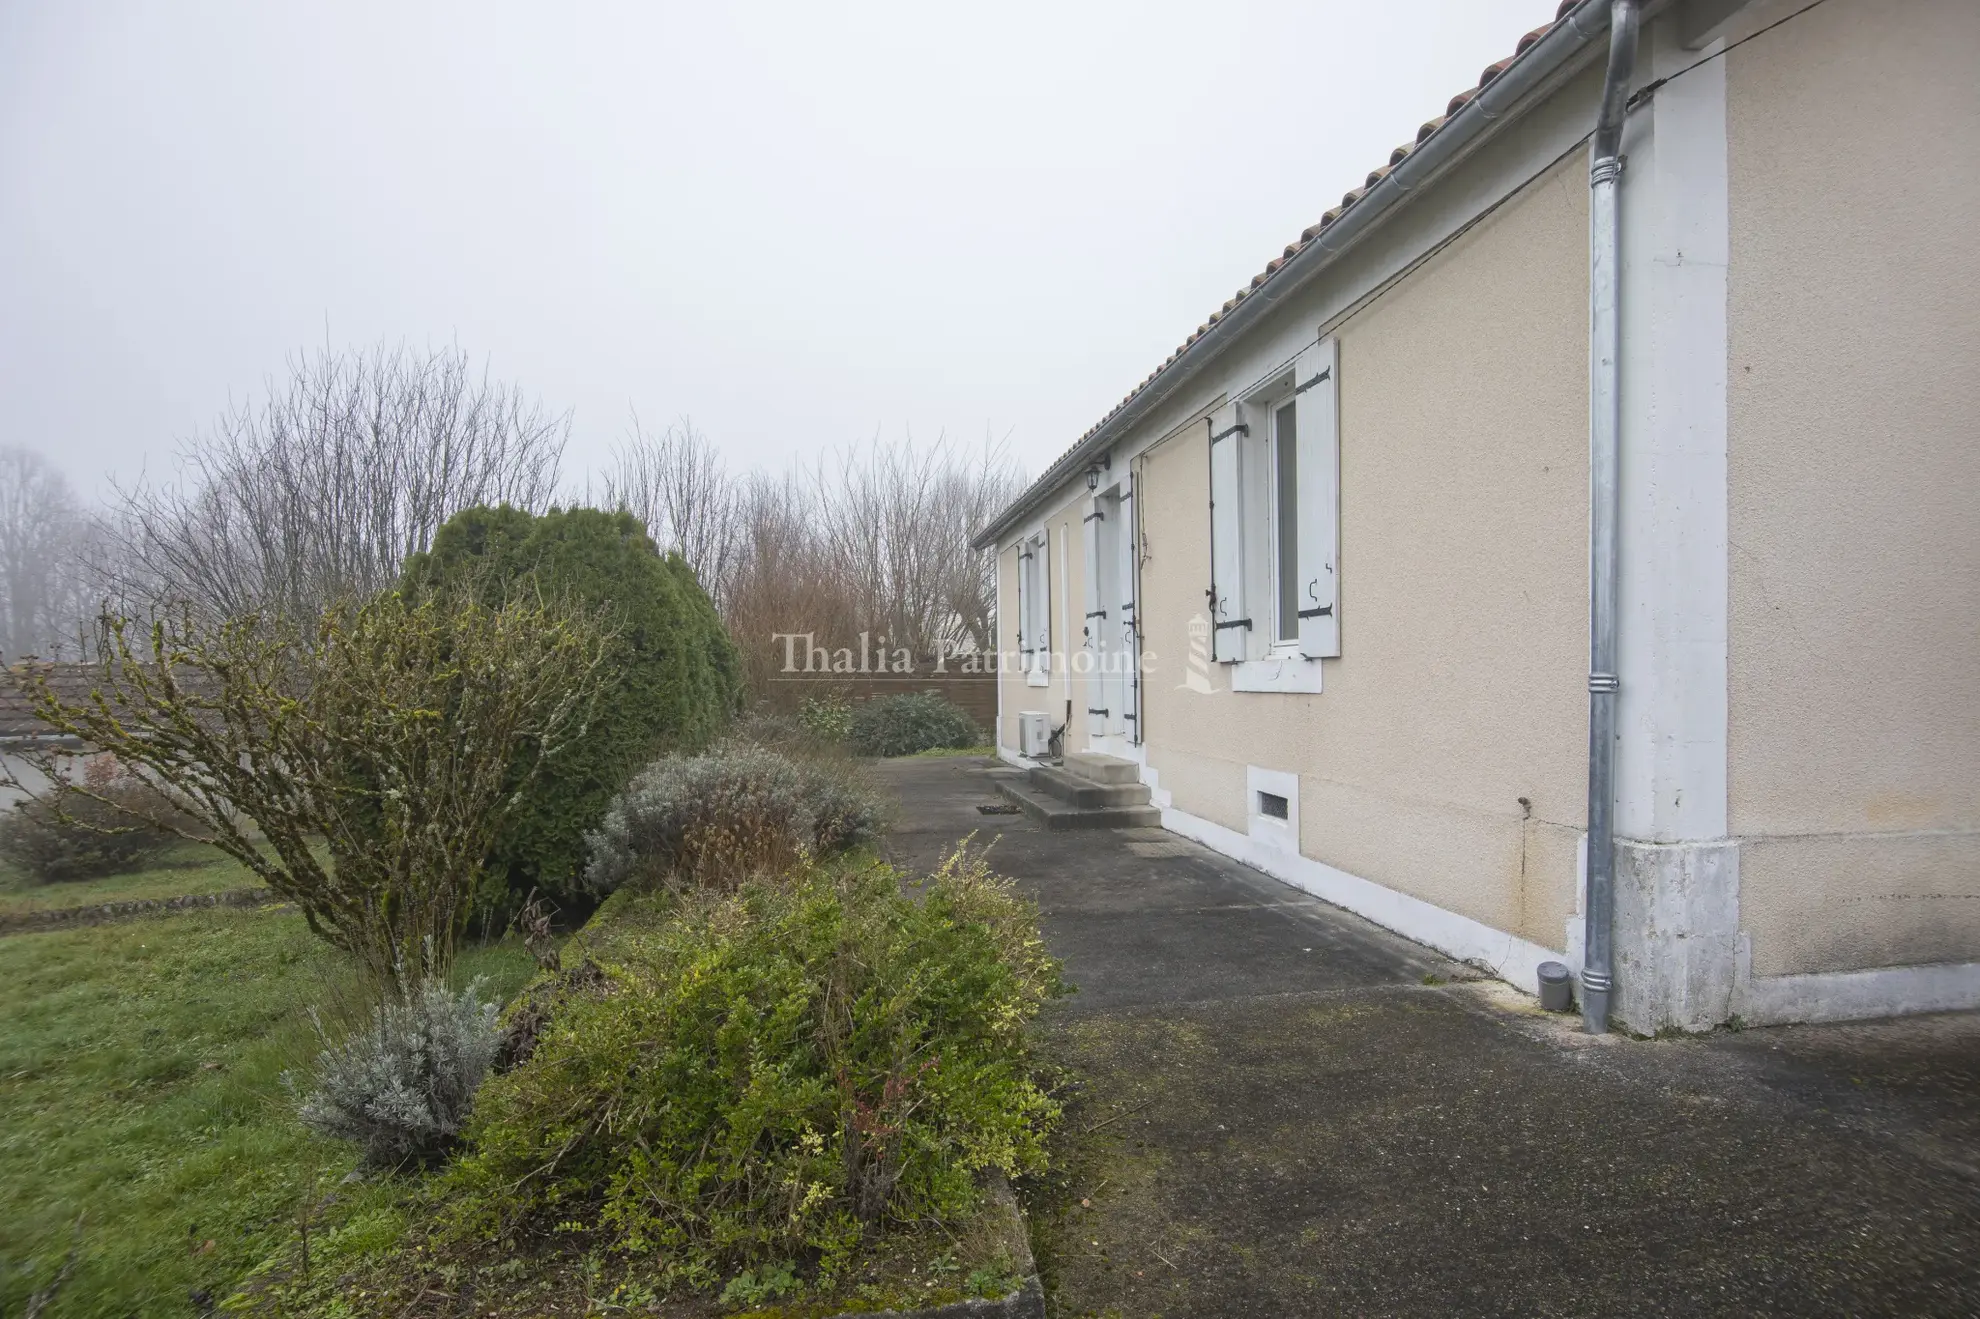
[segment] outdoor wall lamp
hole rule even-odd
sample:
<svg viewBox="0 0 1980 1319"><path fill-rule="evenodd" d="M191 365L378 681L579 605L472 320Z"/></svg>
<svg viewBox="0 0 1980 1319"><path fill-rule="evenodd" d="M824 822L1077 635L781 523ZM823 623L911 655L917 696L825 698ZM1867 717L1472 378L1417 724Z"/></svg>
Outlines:
<svg viewBox="0 0 1980 1319"><path fill-rule="evenodd" d="M1086 486L1090 493L1097 490L1102 472L1111 468L1111 455L1110 451L1101 456L1100 460L1089 466L1086 472Z"/></svg>

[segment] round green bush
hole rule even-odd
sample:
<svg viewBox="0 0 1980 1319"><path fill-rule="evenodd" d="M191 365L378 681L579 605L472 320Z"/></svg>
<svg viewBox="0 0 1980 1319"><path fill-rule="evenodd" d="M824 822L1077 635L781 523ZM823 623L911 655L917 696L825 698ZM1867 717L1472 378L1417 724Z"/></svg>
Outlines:
<svg viewBox="0 0 1980 1319"><path fill-rule="evenodd" d="M875 698L854 709L846 744L858 755L880 757L908 755L930 750L965 748L982 744L985 738L968 713L936 692L923 692Z"/></svg>
<svg viewBox="0 0 1980 1319"><path fill-rule="evenodd" d="M497 898L512 902L533 887L561 897L577 897L586 831L598 826L613 799L637 770L664 749L704 747L723 730L741 705L740 655L692 571L678 555L661 555L634 516L580 507L537 515L505 505L464 510L439 529L430 551L410 558L403 573L407 590L466 589L491 602L528 588L605 610L616 635L605 663L606 677L581 740L540 774L487 864Z"/></svg>

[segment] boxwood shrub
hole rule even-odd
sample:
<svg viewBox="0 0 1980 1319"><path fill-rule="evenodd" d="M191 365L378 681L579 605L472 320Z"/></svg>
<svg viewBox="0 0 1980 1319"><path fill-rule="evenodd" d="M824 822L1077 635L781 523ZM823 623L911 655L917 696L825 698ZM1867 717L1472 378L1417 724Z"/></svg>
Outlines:
<svg viewBox="0 0 1980 1319"><path fill-rule="evenodd" d="M856 754L875 757L892 757L939 749L962 748L983 744L985 738L967 712L937 692L901 694L873 699L857 707L852 714L847 742Z"/></svg>
<svg viewBox="0 0 1980 1319"><path fill-rule="evenodd" d="M672 1285L712 1289L750 1269L792 1270L800 1285L831 1286L870 1233L888 1224L952 1224L976 1209L984 1170L1038 1171L1058 1108L1034 1080L1024 1026L1062 986L1057 964L1043 952L1034 910L977 858L959 850L914 896L886 866L807 865L780 879L751 881L732 893L652 894L641 902L674 904L664 922L627 921L627 932L604 942L606 987L561 1001L527 1063L483 1086L451 1184L449 1231L522 1249L547 1241L639 1259Z"/></svg>

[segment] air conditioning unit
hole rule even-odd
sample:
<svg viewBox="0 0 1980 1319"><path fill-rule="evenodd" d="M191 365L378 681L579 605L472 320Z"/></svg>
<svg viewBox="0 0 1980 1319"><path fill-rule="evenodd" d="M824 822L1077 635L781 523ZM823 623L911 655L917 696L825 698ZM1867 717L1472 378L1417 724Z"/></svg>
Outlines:
<svg viewBox="0 0 1980 1319"><path fill-rule="evenodd" d="M1019 752L1028 757L1043 757L1049 754L1051 733L1050 717L1046 712L1027 711L1019 713Z"/></svg>

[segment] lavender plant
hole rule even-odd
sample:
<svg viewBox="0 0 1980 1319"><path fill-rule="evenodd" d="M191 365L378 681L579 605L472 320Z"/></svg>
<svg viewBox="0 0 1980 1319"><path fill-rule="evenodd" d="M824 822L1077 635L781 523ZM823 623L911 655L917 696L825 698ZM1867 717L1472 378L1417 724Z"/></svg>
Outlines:
<svg viewBox="0 0 1980 1319"><path fill-rule="evenodd" d="M588 836L587 883L597 892L609 892L638 877L685 887L729 887L752 875L777 872L805 856L825 856L858 846L877 837L885 819L881 802L848 767L794 759L761 746L729 745L703 755L665 757L645 769L614 802L599 828Z"/></svg>
<svg viewBox="0 0 1980 1319"><path fill-rule="evenodd" d="M474 1095L489 1072L501 1043L495 1002L482 1000L479 978L457 995L440 982L430 981L394 992L376 1011L371 1025L340 1042L332 1042L318 1017L312 1014L323 1047L315 1066L315 1088L299 1101L299 1119L317 1134L361 1144L367 1164L381 1168L429 1160L451 1145L472 1110ZM301 1090L294 1076L286 1078L293 1093Z"/></svg>

